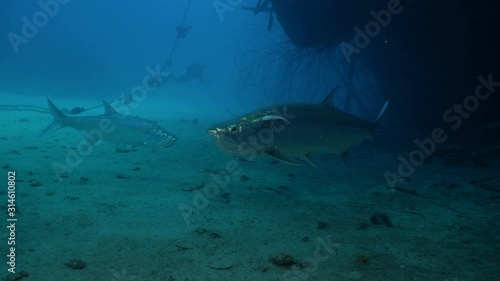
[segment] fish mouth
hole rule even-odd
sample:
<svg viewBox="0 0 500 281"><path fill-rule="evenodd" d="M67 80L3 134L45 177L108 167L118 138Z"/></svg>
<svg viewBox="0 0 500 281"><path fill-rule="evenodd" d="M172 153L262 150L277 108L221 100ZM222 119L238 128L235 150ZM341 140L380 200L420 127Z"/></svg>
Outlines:
<svg viewBox="0 0 500 281"><path fill-rule="evenodd" d="M220 129L216 128L210 128L209 130L208 128L208 133L212 136L218 139L219 139L220 135Z"/></svg>
<svg viewBox="0 0 500 281"><path fill-rule="evenodd" d="M170 140L166 141L162 146L161 144L161 148L164 148L172 146L177 140L177 137L172 135L169 139Z"/></svg>
<svg viewBox="0 0 500 281"><path fill-rule="evenodd" d="M215 142L221 146L223 146L222 139L222 135L221 137L222 131L222 130L218 128L210 128L212 129L208 129L208 132L210 136L211 136L214 141Z"/></svg>
<svg viewBox="0 0 500 281"><path fill-rule="evenodd" d="M171 146L177 141L177 137L176 136L172 136L170 140L167 142L167 146Z"/></svg>

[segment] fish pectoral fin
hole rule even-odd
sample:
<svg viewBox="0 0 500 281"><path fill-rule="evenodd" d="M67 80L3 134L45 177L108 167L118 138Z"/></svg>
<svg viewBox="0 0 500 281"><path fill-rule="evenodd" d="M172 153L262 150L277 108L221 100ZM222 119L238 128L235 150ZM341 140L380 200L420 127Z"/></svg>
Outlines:
<svg viewBox="0 0 500 281"><path fill-rule="evenodd" d="M345 151L340 154L341 159L343 160L346 165L346 166L350 168L351 166L352 151L354 151L362 142L362 141L360 142L351 148Z"/></svg>
<svg viewBox="0 0 500 281"><path fill-rule="evenodd" d="M288 164L297 165L301 165L302 163L294 158L288 155L287 155L276 149L273 150L267 151L266 152L267 154L273 158L280 161Z"/></svg>
<svg viewBox="0 0 500 281"><path fill-rule="evenodd" d="M350 151L345 151L347 152L342 153L340 156L343 161L347 167L351 168L351 157L352 159Z"/></svg>
<svg viewBox="0 0 500 281"><path fill-rule="evenodd" d="M280 120L284 122L288 125L291 125L290 121L287 119L281 116L277 115L266 115L261 118L261 120L265 121Z"/></svg>
<svg viewBox="0 0 500 281"><path fill-rule="evenodd" d="M313 153L308 153L304 155L303 158L308 162L315 168L319 170L320 170L320 166L319 159L317 155Z"/></svg>

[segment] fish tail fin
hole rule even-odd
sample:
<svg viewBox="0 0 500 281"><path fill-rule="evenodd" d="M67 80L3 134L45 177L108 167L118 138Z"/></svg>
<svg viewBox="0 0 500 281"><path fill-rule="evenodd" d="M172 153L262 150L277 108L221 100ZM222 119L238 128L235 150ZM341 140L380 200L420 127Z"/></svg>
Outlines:
<svg viewBox="0 0 500 281"><path fill-rule="evenodd" d="M386 101L383 106L378 115L374 123L375 125L378 124L378 123L380 119L383 115L387 108L389 103L389 101Z"/></svg>
<svg viewBox="0 0 500 281"><path fill-rule="evenodd" d="M378 115L373 124L372 135L372 140L374 140L375 136L375 134L377 126L378 123L385 112L388 106L389 102L390 101L386 101L382 107Z"/></svg>
<svg viewBox="0 0 500 281"><path fill-rule="evenodd" d="M383 106L378 115L374 123L375 125L378 124L379 121L385 112L388 106L389 102L390 101L386 101Z"/></svg>
<svg viewBox="0 0 500 281"><path fill-rule="evenodd" d="M42 137L47 135L63 127L64 127L64 122L68 117L59 109L55 106L49 98L47 98L48 108L49 106L49 111L52 115L54 118L53 122L46 127L38 137Z"/></svg>
<svg viewBox="0 0 500 281"><path fill-rule="evenodd" d="M375 143L376 130L377 126L378 123L388 107L389 101L386 101L382 107L374 123L373 124L372 136L373 152L376 157L377 151L377 149Z"/></svg>

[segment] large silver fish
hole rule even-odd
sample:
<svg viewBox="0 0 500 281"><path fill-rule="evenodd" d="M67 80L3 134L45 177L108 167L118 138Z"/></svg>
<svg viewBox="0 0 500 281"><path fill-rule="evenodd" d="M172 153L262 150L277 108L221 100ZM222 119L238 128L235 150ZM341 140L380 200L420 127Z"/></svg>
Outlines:
<svg viewBox="0 0 500 281"><path fill-rule="evenodd" d="M108 103L103 100L103 104L105 112L104 115L92 116L73 117L67 116L60 110L47 98L49 112L53 115L54 121L38 136L44 136L61 128L66 127L70 127L79 130L86 138L90 143L94 144L103 140L122 144L126 144L134 146L144 146L156 148L163 148L171 146L176 142L177 138L156 124L155 122L140 118L120 114Z"/></svg>
<svg viewBox="0 0 500 281"><path fill-rule="evenodd" d="M353 115L343 112L331 106L330 101L334 95L334 89L322 103L316 104L295 103L278 105L257 110L241 117L215 126L209 129L209 133L222 148L235 156L249 158L266 155L289 164L302 164L297 158L302 158L318 169L319 167L317 155L323 153L335 153L339 154L348 167L350 164L350 153L365 139L373 139L376 125L378 121L387 107L388 102L385 103L375 122L369 122Z"/></svg>

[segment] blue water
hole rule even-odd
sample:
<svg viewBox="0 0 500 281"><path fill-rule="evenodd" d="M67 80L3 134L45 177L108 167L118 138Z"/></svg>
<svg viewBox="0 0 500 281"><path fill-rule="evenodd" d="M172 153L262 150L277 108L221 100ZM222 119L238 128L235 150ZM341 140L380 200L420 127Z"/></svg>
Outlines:
<svg viewBox="0 0 500 281"><path fill-rule="evenodd" d="M257 15L248 9L267 1L231 0L134 1L56 0L24 1L6 0L0 3L0 169L5 185L0 191L3 225L1 233L2 280L322 280L495 280L500 273L496 261L499 248L500 122L498 115L498 48L490 37L493 15L488 6L414 3L410 1L298 1L273 0ZM266 155L249 159L229 154L215 143L206 130L260 108L285 103L320 103L336 87L336 93L327 106L373 123L386 100L390 104L376 124L374 141L365 141L350 154L351 168L336 154L317 155L319 170L300 158L301 166L283 163ZM53 120L47 105L47 97L71 119L104 114L102 100L109 101L122 116L138 116L148 124L156 124L178 139L174 145L164 148L103 141L93 145L75 129L63 128L43 137L38 136ZM326 130L335 130L346 120L334 120ZM176 27L182 25L188 32L179 39ZM200 72L189 76L194 64L203 66ZM84 111L71 115L71 109Z"/></svg>

